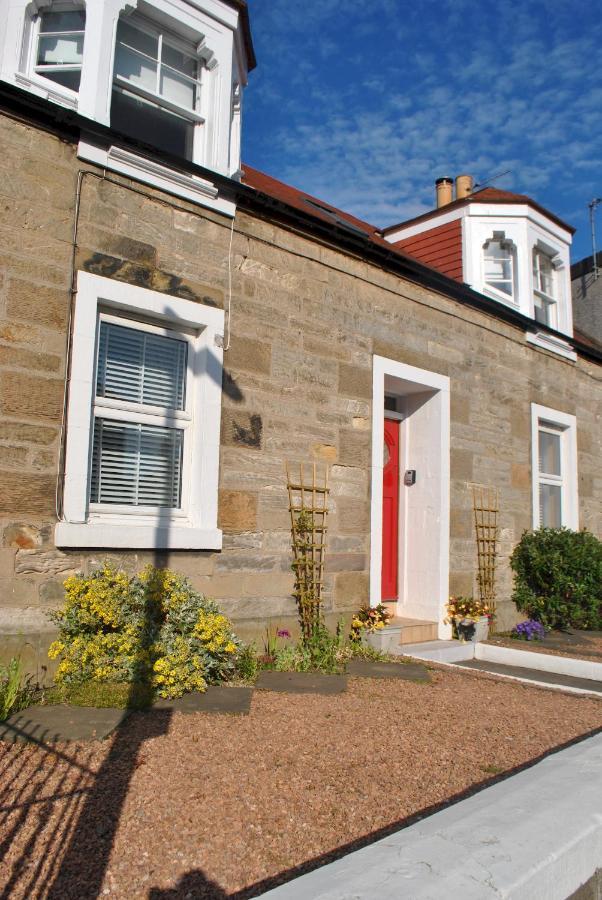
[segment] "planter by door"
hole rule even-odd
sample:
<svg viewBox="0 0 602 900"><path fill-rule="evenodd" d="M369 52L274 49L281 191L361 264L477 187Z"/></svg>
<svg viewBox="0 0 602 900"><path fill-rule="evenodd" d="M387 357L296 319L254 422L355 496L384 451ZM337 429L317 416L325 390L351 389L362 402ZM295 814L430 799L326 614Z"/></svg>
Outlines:
<svg viewBox="0 0 602 900"><path fill-rule="evenodd" d="M383 537L382 560L382 600L396 600L398 596L399 503L399 448L400 426L399 421L385 418L384 423L384 456L383 479L383 524L382 533Z"/></svg>

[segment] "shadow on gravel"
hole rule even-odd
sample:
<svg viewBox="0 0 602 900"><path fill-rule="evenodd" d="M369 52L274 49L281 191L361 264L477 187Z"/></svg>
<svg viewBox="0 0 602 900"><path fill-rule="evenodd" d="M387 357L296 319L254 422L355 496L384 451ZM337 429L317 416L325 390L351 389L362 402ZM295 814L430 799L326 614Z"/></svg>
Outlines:
<svg viewBox="0 0 602 900"><path fill-rule="evenodd" d="M163 890L154 887L149 891L148 900L183 900L187 898L191 900L224 900L231 895L226 894L219 885L207 878L201 870L193 870L182 877L175 888Z"/></svg>

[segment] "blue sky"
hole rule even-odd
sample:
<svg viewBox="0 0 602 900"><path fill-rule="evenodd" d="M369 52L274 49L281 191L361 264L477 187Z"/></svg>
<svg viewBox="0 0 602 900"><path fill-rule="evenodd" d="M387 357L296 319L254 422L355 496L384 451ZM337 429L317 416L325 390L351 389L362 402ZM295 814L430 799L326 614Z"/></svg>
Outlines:
<svg viewBox="0 0 602 900"><path fill-rule="evenodd" d="M504 0L503 4L468 0L248 0L258 64L245 95L243 157L246 162L379 226L393 224L433 208L435 177L471 172L481 182L506 169L512 173L493 182L494 186L526 193L579 229L573 244L573 261L591 253L587 203L594 197L602 197L602 20L597 5L589 0ZM602 204L597 214L598 232L602 235Z"/></svg>

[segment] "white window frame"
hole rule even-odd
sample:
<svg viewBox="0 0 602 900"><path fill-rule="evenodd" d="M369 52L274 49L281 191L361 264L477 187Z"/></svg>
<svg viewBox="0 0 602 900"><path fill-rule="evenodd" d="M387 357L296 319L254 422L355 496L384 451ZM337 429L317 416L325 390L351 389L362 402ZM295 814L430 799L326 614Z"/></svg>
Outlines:
<svg viewBox="0 0 602 900"><path fill-rule="evenodd" d="M141 32L158 39L158 59L153 61L157 62L157 83L158 85L162 67L168 65L162 62L162 48L164 42L191 57L196 57L198 68L195 81L196 87L195 108L184 107L170 100L157 91L152 91L139 85L132 84L129 80L114 72L111 95L116 90L147 100L155 106L175 114L193 125L193 145L191 161L199 161L203 153L203 137L201 133L201 127L206 121L208 85L207 76L211 63L211 58L207 59L195 50L192 44L185 41L170 29L152 20L134 13L130 16L121 16L120 19ZM114 56L117 52L117 37L114 49Z"/></svg>
<svg viewBox="0 0 602 900"><path fill-rule="evenodd" d="M536 299L539 299L541 307L546 310L547 321L540 323L548 326L554 329L558 329L558 280L556 274L555 258L556 254L551 254L537 244L532 249L532 269L534 306L533 317L537 321L535 313ZM540 274L541 270L540 263L541 258L546 259L549 263L551 268L552 286L552 294L548 294L540 288Z"/></svg>
<svg viewBox="0 0 602 900"><path fill-rule="evenodd" d="M43 83L48 85L51 91L66 92L66 96L76 99L80 90L75 90L46 77L43 71L38 71L37 57L39 42L42 35L40 31L41 21L45 13L83 11L86 15L86 6L84 2L65 0L57 0L49 6L41 9L32 17L28 45L23 49L27 56L26 69L32 79L41 79ZM82 55L82 63L78 65L70 64L57 64L54 68L58 71L79 71L80 77L83 70L83 56L86 49L85 45L86 25L84 25L83 35L84 35Z"/></svg>
<svg viewBox="0 0 602 900"><path fill-rule="evenodd" d="M516 246L512 240L506 238L505 232L494 230L491 235L483 244L481 254L482 276L483 291L498 300L507 304L514 306L518 306L517 291L517 251ZM491 243L506 244L511 268L511 275L512 293L509 294L500 289L495 287L495 283L489 282L486 275L487 245Z"/></svg>
<svg viewBox="0 0 602 900"><path fill-rule="evenodd" d="M532 511L533 529L541 527L539 495L540 483L561 485L561 525L577 531L579 524L576 417L532 402L531 407L532 490ZM542 428L560 434L561 460L561 473L559 478L541 474L539 467L539 433Z"/></svg>
<svg viewBox="0 0 602 900"><path fill-rule="evenodd" d="M217 526L220 428L224 314L221 310L85 272L78 272L74 315L66 441L63 519L56 524L55 542L58 547L82 547L148 549L222 549L222 534ZM122 325L153 329L169 327L189 342L186 409L180 417L183 425L188 420L189 439L184 441L182 468L182 507L178 510L126 507L89 503L89 493L94 407L119 412L118 418L139 422L147 419L157 425L158 413L145 414L127 408L128 403L95 397L96 359L99 323L104 315L119 319Z"/></svg>

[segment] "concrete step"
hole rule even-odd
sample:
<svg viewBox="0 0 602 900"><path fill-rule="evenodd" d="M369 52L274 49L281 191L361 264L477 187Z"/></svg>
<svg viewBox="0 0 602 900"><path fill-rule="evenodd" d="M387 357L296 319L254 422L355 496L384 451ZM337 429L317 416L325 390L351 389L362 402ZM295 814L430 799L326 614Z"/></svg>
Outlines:
<svg viewBox="0 0 602 900"><path fill-rule="evenodd" d="M437 623L429 621L399 617L392 617L385 628L369 635L369 644L383 652L396 652L399 645L416 644L423 642L431 642L437 638Z"/></svg>
<svg viewBox="0 0 602 900"><path fill-rule="evenodd" d="M436 640L411 644L405 644L400 647L401 655L405 655L420 659L451 663L473 659L475 652L475 644L471 642L462 643L456 640Z"/></svg>

